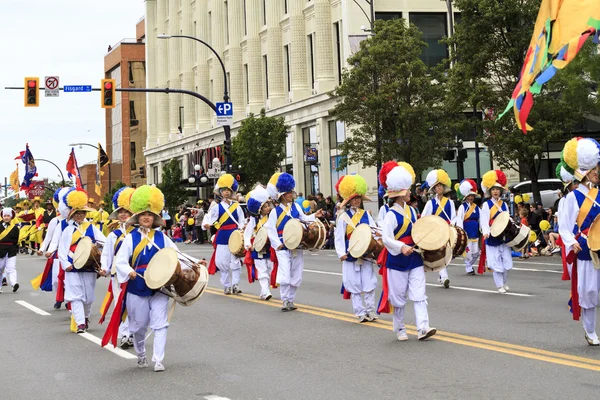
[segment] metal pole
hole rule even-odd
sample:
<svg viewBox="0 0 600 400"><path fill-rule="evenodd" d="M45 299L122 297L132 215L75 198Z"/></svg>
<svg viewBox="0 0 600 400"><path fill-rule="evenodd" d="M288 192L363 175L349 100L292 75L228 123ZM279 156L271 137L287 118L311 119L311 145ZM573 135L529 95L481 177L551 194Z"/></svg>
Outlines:
<svg viewBox="0 0 600 400"><path fill-rule="evenodd" d="M5 177L4 182L5 182L4 189L5 193L4 194L5 197L8 197L7 190L8 182L7 177Z"/></svg>
<svg viewBox="0 0 600 400"><path fill-rule="evenodd" d="M480 167L480 162L479 147L478 138L475 120L477 111L476 104L473 104L473 108L474 130L475 151L476 173L476 178L477 186L480 187L481 180Z"/></svg>
<svg viewBox="0 0 600 400"><path fill-rule="evenodd" d="M37 158L34 160L38 161L42 161L47 162L51 164L56 167L60 174L62 179L62 185L64 188L65 184L65 181L64 176L61 170L56 164L51 161L45 159Z"/></svg>

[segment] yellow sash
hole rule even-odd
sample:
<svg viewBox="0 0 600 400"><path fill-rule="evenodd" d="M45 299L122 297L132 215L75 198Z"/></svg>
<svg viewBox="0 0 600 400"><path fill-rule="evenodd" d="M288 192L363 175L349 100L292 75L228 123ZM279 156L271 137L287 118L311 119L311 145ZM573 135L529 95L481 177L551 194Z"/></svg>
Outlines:
<svg viewBox="0 0 600 400"><path fill-rule="evenodd" d="M15 225L11 220L11 222L7 227L6 227L2 233L0 233L0 241L1 241L5 238Z"/></svg>
<svg viewBox="0 0 600 400"><path fill-rule="evenodd" d="M585 198L583 203L579 211L577 218L577 227L581 227L595 203L590 199L596 199L598 194L598 189L594 188L590 190Z"/></svg>
<svg viewBox="0 0 600 400"><path fill-rule="evenodd" d="M503 202L502 200L498 200L498 202L494 204L494 205L490 210L490 225L491 223L495 217L496 212L500 211L501 213L502 209Z"/></svg>
<svg viewBox="0 0 600 400"><path fill-rule="evenodd" d="M351 220L352 224L347 224L346 229L346 236L351 235L351 234L362 218L365 212L364 210L360 209L358 209L356 213L352 216Z"/></svg>
<svg viewBox="0 0 600 400"><path fill-rule="evenodd" d="M133 226L128 226L127 228L126 226L126 231L119 236L115 242L113 250L115 250L116 251L118 244L122 242L126 236L126 235L130 233L134 228Z"/></svg>
<svg viewBox="0 0 600 400"><path fill-rule="evenodd" d="M136 264L137 260L144 249L150 242L148 239L153 240L155 232L155 230L151 229L148 233L148 237L144 236L142 238L138 244L135 248L133 252L132 258L132 262L131 267L135 269Z"/></svg>
<svg viewBox="0 0 600 400"><path fill-rule="evenodd" d="M396 235L395 236L395 240L399 240L402 235L407 231L409 225L412 221L412 214L411 210L409 206L405 204L404 211L403 219L403 223L400 229Z"/></svg>
<svg viewBox="0 0 600 400"><path fill-rule="evenodd" d="M229 217L229 214L233 215L233 212L238 208L239 204L240 203L235 202L230 205L228 209L229 213L225 212L220 218L216 224L215 224L217 229L218 229L226 222Z"/></svg>
<svg viewBox="0 0 600 400"><path fill-rule="evenodd" d="M464 220L467 220L472 214L475 210L476 205L473 203L472 202L469 208L465 213L464 218Z"/></svg>
<svg viewBox="0 0 600 400"><path fill-rule="evenodd" d="M446 204L447 204L448 200L448 198L444 197L442 197L442 200L441 200L437 210L436 211L435 215L438 216L443 212ZM448 217L449 219L449 216Z"/></svg>
<svg viewBox="0 0 600 400"><path fill-rule="evenodd" d="M285 209L280 215L276 223L276 229L278 230L281 223L287 214L290 212L291 204L288 204Z"/></svg>
<svg viewBox="0 0 600 400"><path fill-rule="evenodd" d="M268 216L263 216L259 221L255 227L254 232L256 233L268 220Z"/></svg>
<svg viewBox="0 0 600 400"><path fill-rule="evenodd" d="M73 233L72 235L71 246L75 244L80 240L82 236L86 231L89 228L90 224L89 222L83 222Z"/></svg>

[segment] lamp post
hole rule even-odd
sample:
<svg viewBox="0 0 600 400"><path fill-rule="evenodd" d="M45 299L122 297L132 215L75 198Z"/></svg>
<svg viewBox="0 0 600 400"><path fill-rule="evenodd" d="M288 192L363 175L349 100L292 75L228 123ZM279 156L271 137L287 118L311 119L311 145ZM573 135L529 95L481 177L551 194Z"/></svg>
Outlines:
<svg viewBox="0 0 600 400"><path fill-rule="evenodd" d="M46 159L36 158L35 161L40 161L47 162L51 164L57 168L59 172L62 179L62 185L64 188L65 184L65 181L64 176L62 172L58 166L53 162Z"/></svg>
<svg viewBox="0 0 600 400"><path fill-rule="evenodd" d="M97 151L98 149L98 147L94 145L87 143L73 143L68 145L71 147L76 146L88 146L96 149ZM112 187L111 184L111 165L112 164L108 163L108 191L110 192Z"/></svg>
<svg viewBox="0 0 600 400"><path fill-rule="evenodd" d="M205 186L208 181L208 177L204 173L200 173L201 167L201 166L197 164L193 166L195 173L189 176L188 181L191 184L196 184L196 203L200 198L200 188L201 186Z"/></svg>

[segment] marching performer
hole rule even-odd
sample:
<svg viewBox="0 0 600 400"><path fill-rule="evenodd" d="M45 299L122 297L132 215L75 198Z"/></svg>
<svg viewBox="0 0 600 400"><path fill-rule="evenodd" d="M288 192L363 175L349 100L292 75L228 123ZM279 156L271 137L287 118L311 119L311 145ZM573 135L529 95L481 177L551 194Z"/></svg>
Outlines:
<svg viewBox="0 0 600 400"><path fill-rule="evenodd" d="M117 273L117 280L122 285L121 292L106 333L101 345L108 343L108 337L114 335L120 326L123 309L127 310L129 322L129 330L134 336L133 344L138 357L137 367L142 368L148 367L145 342L148 326L154 332L153 355L152 359L155 363L154 371L158 372L166 370L163 364L167 334L169 325L167 308L169 297L159 291L150 289L145 283L144 276L148 264L160 249L167 248L177 249L176 245L162 231L155 229L163 226L164 222L160 215L164 205L164 194L157 188L152 186L144 185L136 189L131 197L130 210L135 214L129 219L128 224L139 226L125 237L114 261Z"/></svg>
<svg viewBox="0 0 600 400"><path fill-rule="evenodd" d="M459 184L457 192L460 196L464 197L464 201L458 209L456 219L456 225L466 231L468 239L468 244L465 259L465 267L467 275L475 275L474 265L479 255L479 244L480 230L479 226L480 208L474 203L474 199L481 196L478 195L476 182L470 179L466 179Z"/></svg>
<svg viewBox="0 0 600 400"><path fill-rule="evenodd" d="M215 250L209 264L209 273L214 274L217 268L220 272L220 279L226 295L235 294L241 294L242 292L239 288L239 284L241 269L241 260L232 254L228 246L229 238L234 230L243 228L245 219L243 211L238 202L233 200L235 194L238 188L238 183L231 174L224 174L218 179L217 184L218 190L222 198L221 202L216 206L209 210L207 225L214 225L217 229L214 240L213 246Z"/></svg>
<svg viewBox="0 0 600 400"><path fill-rule="evenodd" d="M578 188L579 184L573 175L574 171L562 160L556 167L556 177L562 181L564 186L563 191L563 195L559 201L556 214L559 227L561 223L560 217L563 212L567 195ZM565 245L560 235L557 243L561 248L561 254L563 265L563 273L562 280L570 280L572 276L573 261L575 257L572 246L565 246ZM579 231L577 225L574 225L573 234L576 235Z"/></svg>
<svg viewBox="0 0 600 400"><path fill-rule="evenodd" d="M19 228L14 224L15 212L10 208L4 208L2 211L2 224L0 224L0 277L6 276L9 284L12 286L12 291L15 292L19 289L19 284L17 278L16 263L17 255L19 248ZM0 294L2 291L2 287L0 283Z"/></svg>
<svg viewBox="0 0 600 400"><path fill-rule="evenodd" d="M283 304L281 310L285 312L298 309L294 304L296 292L302 282L303 262L303 251L299 249L293 250L286 249L283 240L283 230L288 221L293 218L298 219L303 222L313 222L323 215L323 211L319 210L310 216L305 215L300 206L294 201L295 193L295 181L292 175L285 173L275 173L271 178L267 187L272 199L276 199L281 203L270 212L267 226L269 239L272 247L276 252L278 263L277 282L280 286L281 299Z"/></svg>
<svg viewBox="0 0 600 400"><path fill-rule="evenodd" d="M48 199L46 203L46 209L43 214L41 222L43 225L42 244L48 234L48 229L51 221L57 216L56 211L56 207L54 198L52 199ZM55 193L56 195L60 187ZM38 255L41 255L40 252L38 252Z"/></svg>
<svg viewBox="0 0 600 400"><path fill-rule="evenodd" d="M41 206L41 200L39 196L36 196L33 201L33 210L35 217L35 223L30 232L31 238L31 242L32 246L36 253L40 248L43 241L43 236L46 226L43 222L43 218L45 211Z"/></svg>
<svg viewBox="0 0 600 400"><path fill-rule="evenodd" d="M378 196L383 199L384 204L380 207L377 220L377 226L380 228L384 227L383 226L383 222L388 211L389 211L390 207L388 204L388 200L387 193L383 185L379 185L378 192Z"/></svg>
<svg viewBox="0 0 600 400"><path fill-rule="evenodd" d="M273 263L271 260L271 248L267 244L260 254L254 248L254 237L261 227L266 228L265 224L267 223L269 214L273 208L273 204L270 200L268 191L260 185L250 192L246 202L250 217L247 225L244 231L244 245L247 252L245 263L254 264L258 274L258 278L261 288L260 299L267 301L273 297L270 291L270 285L273 268Z"/></svg>
<svg viewBox="0 0 600 400"><path fill-rule="evenodd" d="M342 272L344 289L350 293L354 312L361 323L378 319L375 308L375 289L377 285L377 279L372 262L366 259L356 259L349 254L348 244L354 230L359 224L367 224L373 228L378 228L370 214L360 207L362 201L371 201L365 195L367 191L367 184L364 178L359 175L346 175L342 180L339 186L339 191L344 200L341 204L343 210L345 206L349 206L337 219L335 230L335 247L338 257L342 263Z"/></svg>
<svg viewBox="0 0 600 400"><path fill-rule="evenodd" d="M383 290L378 312L390 312L389 305L393 306L393 328L398 341L406 341L408 338L404 322L404 312L408 293L408 298L413 301L419 340L424 340L432 336L437 332L435 328L430 327L427 306L426 286L425 273L421 256L414 251L414 242L411 236L412 226L417 220L417 212L406 203L410 198L410 189L415 180L415 174L412 166L404 162L389 161L383 165L379 177L380 183L387 188L388 196L394 202L384 220L383 233L383 242L388 252L382 267Z"/></svg>
<svg viewBox="0 0 600 400"><path fill-rule="evenodd" d="M65 272L65 300L70 303L72 315L75 321L77 333L83 333L88 329L92 303L96 300L94 292L96 284L97 273L93 268L89 269L85 268L75 269L73 265L73 254L80 240L85 236L90 237L94 243L99 242L104 243L106 239L104 235L89 222L85 222L85 216L89 209L86 205L88 199L87 194L83 189L76 189L70 188L63 201L70 209L67 218L70 224L62 233L59 244L58 253L61 267Z"/></svg>
<svg viewBox="0 0 600 400"><path fill-rule="evenodd" d="M598 264L597 253L589 251L588 238L589 229L592 223L600 213L600 196L596 187L599 182L598 174L599 152L600 145L596 140L589 138L573 138L566 143L562 154L567 165L574 170L574 178L580 182L578 188L567 195L559 216L559 232L564 245L572 248L577 257L576 267L572 271L573 286L577 289L577 293L573 292L573 304L577 301L581 311L586 340L590 346L600 346L600 341L596 332L596 308L598 304L598 292L600 284L600 270L595 268L594 264ZM579 235L574 234L575 226L579 227Z"/></svg>
<svg viewBox="0 0 600 400"><path fill-rule="evenodd" d="M23 210L17 214L20 222L20 242L21 248L23 253L28 254L31 249L31 255L35 254L35 252L32 245L33 241L33 234L36 232L33 230L35 222L35 212L30 209L31 204L28 200L24 200L22 203Z"/></svg>
<svg viewBox="0 0 600 400"><path fill-rule="evenodd" d="M499 197L508 190L506 187L507 180L503 171L499 170L490 170L482 176L481 188L486 197L491 197L482 204L480 219L480 227L485 243L485 249L479 264L483 265L486 260L488 266L493 272L494 281L499 293L505 293L510 290L507 284L508 280L508 271L513 268L512 251L510 247L503 241L501 237L494 237L490 236L490 229L496 217L502 212L509 212L508 206Z"/></svg>
<svg viewBox="0 0 600 400"><path fill-rule="evenodd" d="M427 202L421 216L436 215L444 219L450 225L454 225L456 218L456 212L454 204L449 198L444 196L451 191L451 179L445 170L441 169L437 169L429 172L423 185L425 188L429 188L429 192L435 196ZM447 268L444 268L439 271L439 283L449 289L450 281L448 275Z"/></svg>
<svg viewBox="0 0 600 400"><path fill-rule="evenodd" d="M105 201L100 201L98 210L93 214L93 222L96 227L102 232L106 234L106 230L105 229L110 219L109 213L104 210L105 205Z"/></svg>
<svg viewBox="0 0 600 400"><path fill-rule="evenodd" d="M118 298L120 293L120 286L116 277L116 270L113 269L114 258L121 246L126 236L134 229L133 226L128 226L127 223L132 214L129 210L131 197L135 189L128 187L122 187L113 196L113 211L108 218L112 220L118 220L117 228L108 234L101 256L101 266L104 276L111 276L110 290L113 298ZM121 348L128 348L133 346L133 335L129 333L128 319L125 319L120 325L119 330L120 344ZM103 304L102 314L105 314L111 303Z"/></svg>

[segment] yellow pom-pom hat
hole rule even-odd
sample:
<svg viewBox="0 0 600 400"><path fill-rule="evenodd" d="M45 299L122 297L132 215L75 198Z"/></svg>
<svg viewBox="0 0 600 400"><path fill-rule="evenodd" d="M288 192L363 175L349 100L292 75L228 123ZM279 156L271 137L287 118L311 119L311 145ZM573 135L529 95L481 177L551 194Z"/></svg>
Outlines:
<svg viewBox="0 0 600 400"><path fill-rule="evenodd" d="M25 200L21 203L23 208L25 207L29 208L31 205L30 201L26 199L27 200Z"/></svg>
<svg viewBox="0 0 600 400"><path fill-rule="evenodd" d="M142 185L136 189L131 196L130 203L130 207L129 211L133 213L132 217L126 222L129 224L135 225L139 224L138 219L140 214L148 212L154 215L154 227L159 227L164 226L164 220L162 219L161 214L165 204L164 196L160 189L154 186L146 185Z"/></svg>
<svg viewBox="0 0 600 400"><path fill-rule="evenodd" d="M595 139L577 137L571 139L566 143L561 155L562 160L567 164L569 168L573 170L575 179L581 182L586 175L600 163L600 145Z"/></svg>
<svg viewBox="0 0 600 400"><path fill-rule="evenodd" d="M445 170L441 169L437 169L429 172L426 178L424 186L429 188L429 193L434 193L434 187L439 184L443 185L444 189L443 193L445 194L451 192L451 180L448 174Z"/></svg>
<svg viewBox="0 0 600 400"><path fill-rule="evenodd" d="M482 177L481 186L482 190L486 196L490 196L490 189L494 187L498 187L504 191L508 190L506 186L507 182L507 178L503 171L499 170L492 170L485 173Z"/></svg>
<svg viewBox="0 0 600 400"><path fill-rule="evenodd" d="M112 199L113 207L113 212L110 214L109 219L114 220L118 220L118 214L120 210L125 210L131 212L130 207L131 197L135 190L134 188L128 187L122 187L114 194Z"/></svg>
<svg viewBox="0 0 600 400"><path fill-rule="evenodd" d="M344 199L341 204L341 207L343 207L351 200L359 196L363 201L371 201L371 199L366 196L367 188L368 188L366 180L362 176L355 174L357 175L347 175L343 177L339 184L339 192L342 198Z"/></svg>
<svg viewBox="0 0 600 400"><path fill-rule="evenodd" d="M219 191L219 193L224 189L230 189L233 193L237 192L238 188L238 183L232 174L222 174L224 175L220 176L217 182L216 187Z"/></svg>
<svg viewBox="0 0 600 400"><path fill-rule="evenodd" d="M415 175L414 170L411 165L405 162L388 161L382 165L379 175L379 182L386 189L388 198L391 199L404 196L409 192L411 187L415 181Z"/></svg>
<svg viewBox="0 0 600 400"><path fill-rule="evenodd" d="M85 190L81 189L70 188L63 197L63 202L69 210L67 217L67 219L71 219L74 214L78 211L86 211L84 212L95 211L87 206L88 202L88 195Z"/></svg>

